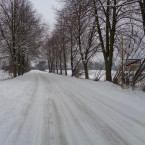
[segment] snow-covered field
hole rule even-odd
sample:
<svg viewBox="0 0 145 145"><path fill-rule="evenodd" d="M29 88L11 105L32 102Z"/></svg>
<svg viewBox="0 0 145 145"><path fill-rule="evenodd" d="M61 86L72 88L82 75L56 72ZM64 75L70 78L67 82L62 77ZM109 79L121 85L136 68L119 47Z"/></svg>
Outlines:
<svg viewBox="0 0 145 145"><path fill-rule="evenodd" d="M100 71L100 70L90 70L88 72L89 73L89 79L94 80L97 76L98 75L98 77L100 77L100 81L105 81L106 78L106 75L105 75L105 70L102 70ZM83 72L82 75L79 77L83 79L85 78L85 74L84 71L82 71ZM99 75L98 74L99 74Z"/></svg>
<svg viewBox="0 0 145 145"><path fill-rule="evenodd" d="M0 145L145 145L145 93L139 91L123 90L119 87L109 82L96 82L88 80L79 79L53 74L48 74L47 72L31 71L23 76L10 80L4 81L0 81Z"/></svg>
<svg viewBox="0 0 145 145"><path fill-rule="evenodd" d="M89 79L94 80L97 76L100 77L100 81L105 81L106 79L105 70L88 70L89 75ZM85 74L84 70L80 70L81 76L80 74L79 78L84 79L85 79ZM68 76L71 76L72 72L73 71L69 70L67 72ZM117 71L113 71L112 69L112 76L114 76L116 72ZM64 74L65 74L64 70L63 73ZM48 70L47 71L48 73Z"/></svg>
<svg viewBox="0 0 145 145"><path fill-rule="evenodd" d="M13 77L9 74L9 73L2 70L0 70L0 81L3 80L9 79Z"/></svg>

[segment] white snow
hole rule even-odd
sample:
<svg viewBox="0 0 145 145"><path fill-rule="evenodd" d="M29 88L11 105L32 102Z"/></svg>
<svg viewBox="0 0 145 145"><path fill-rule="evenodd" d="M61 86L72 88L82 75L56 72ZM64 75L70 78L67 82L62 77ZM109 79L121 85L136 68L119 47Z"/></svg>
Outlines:
<svg viewBox="0 0 145 145"><path fill-rule="evenodd" d="M0 71L0 81L3 80L4 80L12 78L11 73L10 75L7 71L1 70Z"/></svg>
<svg viewBox="0 0 145 145"><path fill-rule="evenodd" d="M145 145L145 93L138 91L124 90L114 84L107 82L96 82L89 80L83 80L54 74L50 74L46 72L32 71L23 76L10 80L0 81L0 145Z"/></svg>
<svg viewBox="0 0 145 145"><path fill-rule="evenodd" d="M106 79L106 77L105 70L88 70L89 78L90 80L94 80L97 76L98 77L101 79L98 81L105 81ZM85 74L84 70L80 70L81 75L78 77L81 79L85 79ZM73 71L69 70L67 72L68 76L71 76L72 72ZM112 69L112 74L113 78L114 76L116 72L117 71L113 71ZM65 72L63 71L64 76L65 74ZM48 70L47 71L48 73Z"/></svg>

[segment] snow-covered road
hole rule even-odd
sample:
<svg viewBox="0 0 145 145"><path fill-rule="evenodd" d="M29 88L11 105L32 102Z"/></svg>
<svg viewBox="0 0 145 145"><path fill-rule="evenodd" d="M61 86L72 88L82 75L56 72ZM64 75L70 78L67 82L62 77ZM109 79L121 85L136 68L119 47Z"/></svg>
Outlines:
<svg viewBox="0 0 145 145"><path fill-rule="evenodd" d="M52 74L44 73L36 71L29 72L22 77L7 81L0 82L0 145L145 145L145 93L137 91L133 92L127 90L123 90L117 86L107 82L95 82L88 80L83 80Z"/></svg>

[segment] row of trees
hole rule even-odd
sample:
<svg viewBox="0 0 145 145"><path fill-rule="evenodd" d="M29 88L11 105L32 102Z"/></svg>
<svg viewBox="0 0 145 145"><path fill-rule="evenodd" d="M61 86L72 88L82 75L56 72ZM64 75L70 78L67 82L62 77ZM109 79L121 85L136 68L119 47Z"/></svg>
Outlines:
<svg viewBox="0 0 145 145"><path fill-rule="evenodd" d="M111 81L117 79L112 77L111 71L113 65L117 66L121 65L122 45L122 39L123 41L123 51L124 59L131 58L139 58L144 59L145 49L144 50L145 42L144 34L145 30L145 0L136 0L138 1L126 0L123 1L117 0L63 0L64 4L64 8L58 12L57 22L54 30L50 36L47 35L44 30L44 26L32 6L29 0L1 0L0 3L0 60L5 60L10 65L13 76L22 75L26 70L29 61L37 57L40 53L47 58L49 71L54 72L59 69L61 75L64 69L66 76L68 67L72 69L72 76L76 75L80 66L84 69L86 79L89 79L88 69L88 65L92 61L96 63L103 60L106 72L106 80ZM143 71L145 66L142 64L141 70ZM96 66L99 70L102 66ZM41 49L43 43L43 50Z"/></svg>
<svg viewBox="0 0 145 145"><path fill-rule="evenodd" d="M36 14L36 13L31 4L28 0L1 0L0 3L0 57L7 62L8 66L9 65L14 77L18 76L16 75L21 75L25 72L28 62L36 56L38 55L40 46L42 42L43 26L40 19Z"/></svg>
<svg viewBox="0 0 145 145"><path fill-rule="evenodd" d="M51 73L59 67L61 75L64 68L66 76L67 74L67 65L71 66L72 76L76 74L77 68L80 63L83 64L86 79L90 78L89 77L88 72L88 62L92 60L96 56L103 58L105 66L106 74L106 80L112 81L112 76L111 72L113 64L121 65L122 43L122 38L124 41L124 59L131 58L139 58L144 59L145 50L144 45L145 47L144 27L145 29L145 0L132 1L126 0L122 1L118 0L65 0L64 8L58 12L57 22L54 30L51 36L46 37L44 48L48 62L48 66Z"/></svg>

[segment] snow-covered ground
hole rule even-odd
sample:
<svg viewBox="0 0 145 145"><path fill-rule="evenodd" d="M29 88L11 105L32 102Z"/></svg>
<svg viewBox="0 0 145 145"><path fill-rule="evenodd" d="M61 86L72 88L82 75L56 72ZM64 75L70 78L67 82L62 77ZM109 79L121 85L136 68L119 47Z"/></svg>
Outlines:
<svg viewBox="0 0 145 145"><path fill-rule="evenodd" d="M93 80L98 76L100 79L100 81L105 81L106 79L105 70L88 70L89 75L89 79ZM84 79L85 79L85 74L84 70L80 70L81 76L80 74L79 78ZM72 72L71 70L67 70L68 77L69 76L71 76ZM117 71L113 71L112 69L112 76L114 76L116 72ZM65 74L64 70L63 73L64 74ZM49 71L47 70L46 70L47 72Z"/></svg>
<svg viewBox="0 0 145 145"><path fill-rule="evenodd" d="M109 82L96 82L88 80L79 79L53 74L49 74L45 72L35 71L31 71L23 76L10 80L0 82L0 145L145 145L145 93L139 91L123 90L119 87Z"/></svg>
<svg viewBox="0 0 145 145"><path fill-rule="evenodd" d="M11 74L8 73L8 72L1 70L0 71L0 81L3 80L4 80L12 78Z"/></svg>

